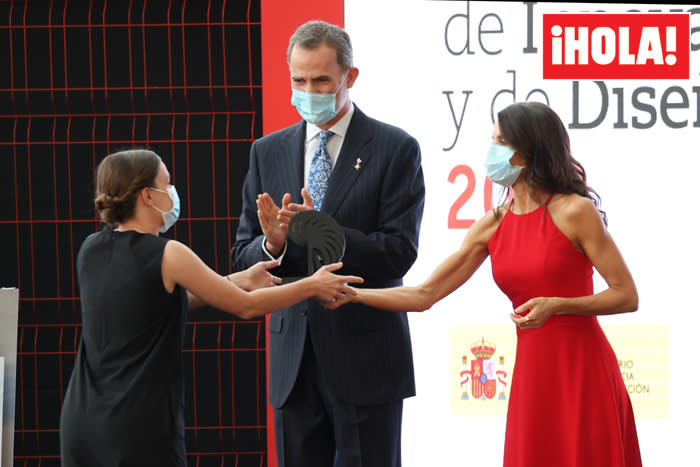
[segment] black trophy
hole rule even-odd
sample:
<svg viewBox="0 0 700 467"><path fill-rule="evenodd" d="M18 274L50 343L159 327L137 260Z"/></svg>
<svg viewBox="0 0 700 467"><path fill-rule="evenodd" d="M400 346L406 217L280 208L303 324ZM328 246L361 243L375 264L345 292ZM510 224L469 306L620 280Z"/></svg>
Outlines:
<svg viewBox="0 0 700 467"><path fill-rule="evenodd" d="M298 213L294 215L288 225L289 229L288 234L292 241L302 247L306 247L308 260L307 273L310 276L322 266L340 261L343 256L345 248L345 238L341 228L332 216L326 213L312 210ZM285 278L283 282L291 282L301 278Z"/></svg>

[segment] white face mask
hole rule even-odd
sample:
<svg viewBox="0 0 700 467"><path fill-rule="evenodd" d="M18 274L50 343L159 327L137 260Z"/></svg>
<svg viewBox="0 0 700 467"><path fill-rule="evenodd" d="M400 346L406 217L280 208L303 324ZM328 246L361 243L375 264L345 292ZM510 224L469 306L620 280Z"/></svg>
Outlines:
<svg viewBox="0 0 700 467"><path fill-rule="evenodd" d="M330 121L337 115L336 104L336 97L338 91L347 78L349 71L345 73L342 81L336 88L333 93L310 93L292 88L292 97L291 102L296 108L301 117L307 122L316 125L322 125Z"/></svg>
<svg viewBox="0 0 700 467"><path fill-rule="evenodd" d="M155 188L149 188L153 190L168 194L172 202L172 207L169 211L165 212L160 209L157 206L153 205L151 206L160 212L163 220L163 224L159 229L159 233L165 233L171 228L178 219L180 211L180 200L174 185L170 185L166 191Z"/></svg>
<svg viewBox="0 0 700 467"><path fill-rule="evenodd" d="M487 154L485 164L487 175L492 182L499 184L505 187L509 187L513 185L517 179L524 166L514 166L509 162L516 151L508 146L492 143Z"/></svg>

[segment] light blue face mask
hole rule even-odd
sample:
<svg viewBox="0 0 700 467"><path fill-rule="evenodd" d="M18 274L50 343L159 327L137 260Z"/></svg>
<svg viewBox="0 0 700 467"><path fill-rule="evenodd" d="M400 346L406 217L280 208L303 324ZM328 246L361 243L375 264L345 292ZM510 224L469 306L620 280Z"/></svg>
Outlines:
<svg viewBox="0 0 700 467"><path fill-rule="evenodd" d="M348 73L347 71L341 82L336 88L333 93L310 93L292 88L292 93L291 104L295 106L301 117L307 122L316 125L322 125L330 121L337 115L336 104L336 97L338 90L342 85L347 77Z"/></svg>
<svg viewBox="0 0 700 467"><path fill-rule="evenodd" d="M174 185L170 185L166 191L155 188L150 188L153 190L168 194L172 202L172 207L170 211L165 212L158 208L157 206L153 205L154 208L160 212L163 220L163 225L159 229L159 233L166 233L174 224L178 220L180 211L180 199Z"/></svg>
<svg viewBox="0 0 700 467"><path fill-rule="evenodd" d="M516 151L508 146L492 143L487 154L485 164L487 175L491 181L505 187L509 187L513 185L517 179L524 166L514 166L509 162L515 152Z"/></svg>

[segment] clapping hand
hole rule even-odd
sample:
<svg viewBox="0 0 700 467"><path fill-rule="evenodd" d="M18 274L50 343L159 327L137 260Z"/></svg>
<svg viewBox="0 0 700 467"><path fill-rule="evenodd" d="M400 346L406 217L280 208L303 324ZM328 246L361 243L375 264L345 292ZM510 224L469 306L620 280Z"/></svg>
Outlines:
<svg viewBox="0 0 700 467"><path fill-rule="evenodd" d="M302 188L301 193L303 204L291 203L291 196L287 193L283 198L283 206L280 210L277 218L280 223L280 227L288 231L288 226L293 216L300 212L309 211L314 209L313 205L313 201L306 188Z"/></svg>
<svg viewBox="0 0 700 467"><path fill-rule="evenodd" d="M275 258L280 255L284 247L287 237L287 230L286 225L283 227L278 219L280 209L274 202L268 193L259 194L256 201L258 218L260 223L261 228L266 239L265 249ZM283 198L283 203L289 203L291 199L290 194L285 194Z"/></svg>
<svg viewBox="0 0 700 467"><path fill-rule="evenodd" d="M258 218L260 223L261 228L266 239L265 249L274 257L279 256L284 248L287 237L288 229L288 225L292 217L298 213L304 211L313 210L313 202L305 187L301 189L301 193L303 200L303 204L291 203L292 199L290 193L284 193L282 200L282 208L279 208L268 193L259 194L256 201Z"/></svg>

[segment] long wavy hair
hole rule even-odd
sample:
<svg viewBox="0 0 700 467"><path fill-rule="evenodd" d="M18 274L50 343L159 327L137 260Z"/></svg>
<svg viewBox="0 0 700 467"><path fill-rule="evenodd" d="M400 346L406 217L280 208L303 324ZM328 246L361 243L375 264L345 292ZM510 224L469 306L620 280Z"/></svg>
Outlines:
<svg viewBox="0 0 700 467"><path fill-rule="evenodd" d="M558 115L547 105L537 102L514 103L499 112L497 117L501 134L507 144L513 148L525 158L524 179L529 186L540 188L551 193L576 194L590 199L598 210L605 225L607 225L607 214L602 210L600 197L587 183L586 173L583 167L571 154L569 137L565 127Z"/></svg>

